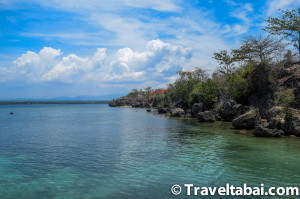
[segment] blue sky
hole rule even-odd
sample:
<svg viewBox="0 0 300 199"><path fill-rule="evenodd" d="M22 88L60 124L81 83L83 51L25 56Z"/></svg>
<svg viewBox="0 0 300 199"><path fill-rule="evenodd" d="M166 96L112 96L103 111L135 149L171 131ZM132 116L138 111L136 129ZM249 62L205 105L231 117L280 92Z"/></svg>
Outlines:
<svg viewBox="0 0 300 199"><path fill-rule="evenodd" d="M116 0L112 1L100 0L31 0L0 0L0 99L27 98L49 98L63 96L97 96L115 94L124 94L134 88L143 88L149 86L156 88L163 87L176 79L176 70L189 70L199 66L212 72L217 67L217 63L211 58L213 52L237 47L243 37L251 34L255 35L263 33L264 19L268 16L276 16L279 9L286 9L297 8L300 4L299 0L150 0Z"/></svg>

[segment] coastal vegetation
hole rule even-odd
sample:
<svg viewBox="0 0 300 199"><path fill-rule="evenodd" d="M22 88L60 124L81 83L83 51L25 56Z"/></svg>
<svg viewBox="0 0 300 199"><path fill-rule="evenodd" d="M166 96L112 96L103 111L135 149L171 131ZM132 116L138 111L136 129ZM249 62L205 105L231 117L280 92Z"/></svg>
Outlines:
<svg viewBox="0 0 300 199"><path fill-rule="evenodd" d="M266 19L267 25L264 29L271 35L265 36L249 36L244 39L238 48L231 50L222 50L213 54L212 57L219 63L219 67L211 74L198 66L191 71L178 71L178 78L174 83L170 83L166 89L158 89L154 90L150 87L143 90L134 89L124 97L111 101L110 106L121 106L144 107L150 108L154 107L158 109L158 113L167 113L173 116L194 117L203 122L212 122L216 120L231 121L234 128L243 129L254 129L254 135L264 137L281 137L285 135L293 135L300 136L300 119L299 115L300 103L300 63L299 59L300 51L300 7L296 10L290 10L282 11L281 17L273 18L270 17ZM291 49L285 50L287 44L284 40L289 42L298 50L299 54L293 54ZM283 36L279 39L276 35Z"/></svg>

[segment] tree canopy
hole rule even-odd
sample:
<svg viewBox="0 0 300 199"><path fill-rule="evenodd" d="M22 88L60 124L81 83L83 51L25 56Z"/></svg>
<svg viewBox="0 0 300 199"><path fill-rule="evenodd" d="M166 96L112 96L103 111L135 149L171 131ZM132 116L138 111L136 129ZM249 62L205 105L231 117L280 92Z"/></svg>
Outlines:
<svg viewBox="0 0 300 199"><path fill-rule="evenodd" d="M285 38L289 39L293 44L300 54L300 8L296 9L298 10L294 10L288 11L290 10L284 10L286 11L281 10L282 14L278 17L268 17L265 21L269 24L263 29L271 34L277 35L281 35Z"/></svg>
<svg viewBox="0 0 300 199"><path fill-rule="evenodd" d="M232 50L235 56L235 59L242 60L252 60L261 62L265 61L269 61L271 60L282 52L283 52L284 48L285 47L281 41L271 37L270 35L266 37L260 35L256 37L252 36L250 36L246 37L239 49Z"/></svg>
<svg viewBox="0 0 300 199"><path fill-rule="evenodd" d="M236 61L235 57L232 52L230 53L226 50L221 50L221 51L213 53L213 58L218 61L220 65L218 69L218 73L219 72L223 74L231 74L233 72L234 68L234 62Z"/></svg>

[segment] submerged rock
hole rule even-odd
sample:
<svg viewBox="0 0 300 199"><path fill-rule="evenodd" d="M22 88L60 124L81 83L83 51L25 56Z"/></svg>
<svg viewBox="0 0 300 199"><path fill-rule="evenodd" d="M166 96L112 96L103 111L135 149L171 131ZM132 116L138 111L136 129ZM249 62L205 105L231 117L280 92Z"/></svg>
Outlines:
<svg viewBox="0 0 300 199"><path fill-rule="evenodd" d="M170 110L170 112L171 116L176 117L180 117L185 115L185 111L183 109L179 108L174 108Z"/></svg>
<svg viewBox="0 0 300 199"><path fill-rule="evenodd" d="M211 111L204 111L206 112L202 112L198 113L197 117L200 122L214 122L216 120L215 116L216 116L215 112Z"/></svg>
<svg viewBox="0 0 300 199"><path fill-rule="evenodd" d="M256 125L254 129L253 134L258 137L283 137L284 135L284 131L280 129L272 129L264 127L260 125Z"/></svg>
<svg viewBox="0 0 300 199"><path fill-rule="evenodd" d="M234 128L239 129L253 129L256 125L260 123L260 115L257 109L255 110L251 110L244 114L239 116L232 121L232 124Z"/></svg>

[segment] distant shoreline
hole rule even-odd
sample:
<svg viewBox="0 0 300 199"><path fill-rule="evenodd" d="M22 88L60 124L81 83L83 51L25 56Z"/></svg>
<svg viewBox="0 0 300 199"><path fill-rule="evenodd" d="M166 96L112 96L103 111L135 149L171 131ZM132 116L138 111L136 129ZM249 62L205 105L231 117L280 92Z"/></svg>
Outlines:
<svg viewBox="0 0 300 199"><path fill-rule="evenodd" d="M50 104L107 104L110 102L108 101L104 101L98 100L100 101L94 100L60 100L54 101L56 100L46 101L35 101L17 100L8 100L4 101L0 101L0 105L27 105Z"/></svg>

